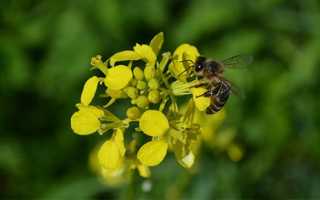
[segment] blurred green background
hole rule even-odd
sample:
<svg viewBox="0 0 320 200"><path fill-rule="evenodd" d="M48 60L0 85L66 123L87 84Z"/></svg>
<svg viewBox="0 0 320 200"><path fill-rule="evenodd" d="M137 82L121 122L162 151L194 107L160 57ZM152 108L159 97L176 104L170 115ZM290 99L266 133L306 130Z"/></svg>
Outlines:
<svg viewBox="0 0 320 200"><path fill-rule="evenodd" d="M1 0L0 5L0 177L0 197L15 198L66 199L70 198L87 199L212 199L216 198L241 199L245 198L276 199L297 198L301 199L320 198L320 114L319 110L320 72L320 2L316 0L238 0L157 1L153 0L144 1L88 0L71 1L53 0ZM149 192L142 192L143 179L135 177L132 183L118 188L108 187L100 183L88 167L88 155L102 137L97 134L82 138L72 133L69 122L71 114L76 110L74 105L78 102L83 83L93 72L88 70L91 56L98 54L107 57L118 51L131 48L136 42L145 43L162 30L165 34L164 50L173 51L182 41L196 45L201 53L209 57L221 59L241 53L254 55L254 61L247 70L234 70L227 74L247 96L243 99L232 97L226 106L227 116L224 126L234 128L237 133L235 140L242 146L245 152L243 159L238 162L231 161L225 153L220 153L204 147L196 173L189 173L177 164L171 154L160 166L153 169L152 188Z"/></svg>

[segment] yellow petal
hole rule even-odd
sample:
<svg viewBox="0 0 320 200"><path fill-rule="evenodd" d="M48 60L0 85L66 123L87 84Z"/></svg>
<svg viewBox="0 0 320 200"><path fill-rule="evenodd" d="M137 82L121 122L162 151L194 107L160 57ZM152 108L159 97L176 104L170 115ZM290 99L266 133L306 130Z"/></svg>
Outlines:
<svg viewBox="0 0 320 200"><path fill-rule="evenodd" d="M118 169L120 166L121 168L122 161L122 157L120 153L119 149L116 143L112 140L107 140L101 147L98 153L98 155L99 163L106 169Z"/></svg>
<svg viewBox="0 0 320 200"><path fill-rule="evenodd" d="M124 156L126 150L124 144L124 139L123 132L122 130L118 128L118 129L115 130L114 136L114 140L118 147L120 152L121 156Z"/></svg>
<svg viewBox="0 0 320 200"><path fill-rule="evenodd" d="M139 126L142 131L147 135L152 136L160 136L164 134L169 128L169 124L168 120L165 115L161 112L156 110L147 110L147 111L143 113L139 121Z"/></svg>
<svg viewBox="0 0 320 200"><path fill-rule="evenodd" d="M193 96L193 100L197 109L201 111L203 111L207 109L211 103L211 98L209 97L201 96L199 95L203 95L207 90L208 89L204 88L198 87L200 88L192 88L191 91Z"/></svg>
<svg viewBox="0 0 320 200"><path fill-rule="evenodd" d="M188 44L181 44L181 45L177 47L173 55L178 57L178 60L182 60L185 55L185 58L183 59L193 60L191 61L195 62L196 58L200 55L197 48L195 46Z"/></svg>
<svg viewBox="0 0 320 200"><path fill-rule="evenodd" d="M91 112L98 118L102 117L104 115L104 111L96 107L91 105L87 106L86 106L82 104L77 104L78 109L82 111L89 112Z"/></svg>
<svg viewBox="0 0 320 200"><path fill-rule="evenodd" d="M192 65L192 62L195 62L196 58L200 55L196 47L189 44L182 44L178 47L177 47L173 55L174 61L169 65L169 69L172 74L177 78L180 80L185 81L187 77L186 75L188 74L184 73L183 73L186 69ZM186 62L181 62L181 61L185 61Z"/></svg>
<svg viewBox="0 0 320 200"><path fill-rule="evenodd" d="M172 75L176 78L181 81L184 81L185 83L187 76L187 72L186 74L185 68L182 62L181 62L174 60L173 62L169 64L169 70Z"/></svg>
<svg viewBox="0 0 320 200"><path fill-rule="evenodd" d="M160 164L160 163L165 157L167 152L168 146L168 144L163 140L160 140L156 141L152 141L145 144L140 148L137 154L137 157L141 163L147 166L154 166Z"/></svg>
<svg viewBox="0 0 320 200"><path fill-rule="evenodd" d="M135 44L137 45L133 47L134 51L147 61L148 63L155 64L156 60L156 55L153 50L150 46L144 44L140 45L141 44Z"/></svg>
<svg viewBox="0 0 320 200"><path fill-rule="evenodd" d="M84 85L81 96L81 103L85 105L89 105L94 97L96 92L97 87L99 82L99 78L96 76L92 76L94 77L89 78Z"/></svg>
<svg viewBox="0 0 320 200"><path fill-rule="evenodd" d="M158 54L158 53L160 50L164 41L164 36L163 32L161 32L159 33L153 37L151 41L150 42L150 47L152 48L154 53L157 54Z"/></svg>
<svg viewBox="0 0 320 200"><path fill-rule="evenodd" d="M130 50L126 50L124 51L123 51L116 53L110 57L110 65L113 66L114 66L115 63L119 61L136 60L142 59L141 58L141 56L135 52Z"/></svg>
<svg viewBox="0 0 320 200"><path fill-rule="evenodd" d="M82 135L87 135L91 134L95 132L99 129L101 124L98 118L95 113L87 109L83 110L81 110L77 112L74 113L71 118L71 127L73 131L77 134Z"/></svg>
<svg viewBox="0 0 320 200"><path fill-rule="evenodd" d="M140 176L145 177L143 178L147 178L150 177L151 173L149 167L145 165L140 164L140 165L137 166L138 171Z"/></svg>
<svg viewBox="0 0 320 200"><path fill-rule="evenodd" d="M112 90L119 90L125 87L129 82L132 78L132 72L130 68L126 66L122 65L118 65L118 66L113 67L108 70L108 73L104 81L105 85Z"/></svg>

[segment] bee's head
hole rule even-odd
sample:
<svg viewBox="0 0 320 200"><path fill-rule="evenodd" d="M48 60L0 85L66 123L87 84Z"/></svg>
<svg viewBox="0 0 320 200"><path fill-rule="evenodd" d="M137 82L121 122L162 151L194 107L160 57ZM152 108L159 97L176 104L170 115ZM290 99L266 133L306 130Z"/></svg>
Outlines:
<svg viewBox="0 0 320 200"><path fill-rule="evenodd" d="M206 58L202 56L198 56L200 57L197 57L195 64L195 71L198 73L202 71L204 69L205 65Z"/></svg>

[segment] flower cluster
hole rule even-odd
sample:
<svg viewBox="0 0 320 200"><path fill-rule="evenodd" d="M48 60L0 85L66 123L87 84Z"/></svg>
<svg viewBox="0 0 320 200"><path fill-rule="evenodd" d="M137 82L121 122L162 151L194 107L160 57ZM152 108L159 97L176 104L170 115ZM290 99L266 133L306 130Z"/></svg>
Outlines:
<svg viewBox="0 0 320 200"><path fill-rule="evenodd" d="M149 44L136 44L132 50L126 50L116 53L104 61L99 54L91 59L92 68L102 72L103 76L93 76L85 82L80 99L80 103L76 105L78 110L71 116L71 128L78 135L88 135L97 132L106 138L94 155L92 159L97 160L99 172L107 179L123 177L135 168L142 177L150 177L150 167L158 165L163 161L169 150L173 152L179 164L186 168L193 166L200 142L201 137L208 138L213 129L212 124L219 124L224 115L224 111L209 117L203 112L210 105L211 99L200 95L207 91L205 87L200 87L204 82L196 77L190 64L184 60L194 62L199 55L197 48L189 44L182 44L173 53L167 52L159 54L164 40L163 33L158 33ZM118 101L122 98L131 104L126 109L125 117L121 118L110 111L111 105ZM98 88L104 93L98 95L105 101L105 105L92 105Z"/></svg>

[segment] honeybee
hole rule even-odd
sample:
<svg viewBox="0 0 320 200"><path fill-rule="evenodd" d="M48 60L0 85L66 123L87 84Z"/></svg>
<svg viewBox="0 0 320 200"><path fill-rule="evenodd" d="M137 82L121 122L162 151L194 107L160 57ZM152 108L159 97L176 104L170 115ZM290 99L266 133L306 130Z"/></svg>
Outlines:
<svg viewBox="0 0 320 200"><path fill-rule="evenodd" d="M225 68L229 68L244 67L252 62L252 57L244 55L239 55L228 58L222 61L218 61L212 60L202 56L199 56L194 63L193 66L195 74L198 79L205 79L206 83L207 91L203 94L199 96L211 97L211 105L207 108L206 113L209 114L213 114L221 110L226 103L231 93L237 93L230 81L229 81L223 77L223 73Z"/></svg>

